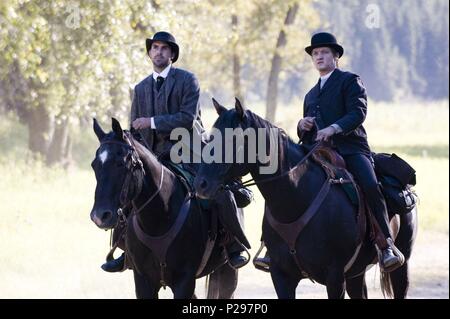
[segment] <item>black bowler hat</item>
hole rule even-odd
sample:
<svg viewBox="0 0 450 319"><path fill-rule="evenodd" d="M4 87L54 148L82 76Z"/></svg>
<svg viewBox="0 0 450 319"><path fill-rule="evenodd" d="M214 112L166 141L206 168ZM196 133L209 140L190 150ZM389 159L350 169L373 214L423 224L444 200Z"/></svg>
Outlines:
<svg viewBox="0 0 450 319"><path fill-rule="evenodd" d="M174 36L167 32L161 31L154 34L153 38L148 38L146 39L146 43L147 55L151 47L152 43L156 41L159 41L167 43L171 48L174 54L174 56L172 60L172 63L176 62L178 58L179 54L179 47L176 42Z"/></svg>
<svg viewBox="0 0 450 319"><path fill-rule="evenodd" d="M311 39L311 45L305 48L305 51L310 55L312 54L312 50L315 48L322 47L329 47L334 48L338 53L340 58L343 55L344 51L343 47L337 43L337 41L334 35L325 32L321 32L321 33L314 34Z"/></svg>

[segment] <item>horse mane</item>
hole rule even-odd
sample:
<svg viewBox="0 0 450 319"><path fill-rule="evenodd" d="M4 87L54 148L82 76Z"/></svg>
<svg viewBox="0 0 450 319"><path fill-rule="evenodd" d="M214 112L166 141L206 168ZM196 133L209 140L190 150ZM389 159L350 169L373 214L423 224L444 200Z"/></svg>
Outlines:
<svg viewBox="0 0 450 319"><path fill-rule="evenodd" d="M266 133L267 135L270 129L277 129L279 133L278 135L279 145L281 151L279 155L280 157L280 163L285 163L286 160L289 167L297 164L303 157L305 153L304 148L299 144L293 141L283 128L278 127L267 120L262 118L249 110L246 110L246 114L251 125L258 128L266 128Z"/></svg>
<svg viewBox="0 0 450 319"><path fill-rule="evenodd" d="M286 140L286 142L294 144L296 144L290 137L286 132L285 130L281 128L262 118L253 112L249 110L246 110L246 114L249 119L259 128L273 129L278 129L280 133L280 137L281 137Z"/></svg>
<svg viewBox="0 0 450 319"><path fill-rule="evenodd" d="M151 167L155 165L151 163L156 163L161 164L154 153L149 150L141 143L136 139L135 139L133 135L130 131L126 130L125 129L124 134L128 139L129 139L139 156L139 157L143 164L146 171L150 170L150 166Z"/></svg>

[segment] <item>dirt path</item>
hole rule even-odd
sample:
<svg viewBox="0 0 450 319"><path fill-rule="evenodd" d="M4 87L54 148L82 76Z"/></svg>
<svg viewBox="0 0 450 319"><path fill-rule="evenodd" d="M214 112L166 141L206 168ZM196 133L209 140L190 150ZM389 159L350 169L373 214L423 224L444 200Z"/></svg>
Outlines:
<svg viewBox="0 0 450 319"><path fill-rule="evenodd" d="M409 292L409 298L449 298L449 239L448 234L427 232L425 233L419 233L411 261L411 284ZM248 265L240 272L239 283L236 293L236 298L277 298L271 282L270 275L254 269L253 266ZM297 298L314 299L327 297L325 285L314 284L308 280L302 280L297 289ZM383 298L379 286L379 271L373 267L368 273L366 277L369 292L369 298ZM201 290L198 295L202 295Z"/></svg>
<svg viewBox="0 0 450 319"><path fill-rule="evenodd" d="M132 271L112 274L103 272L100 267L107 250L106 246L102 248L97 245L82 245L74 240L69 248L68 241L61 240L61 243L54 243L58 249L43 249L38 253L28 254L26 248L22 253L24 258L7 260L0 257L2 265L9 264L1 269L0 284L0 298L135 298ZM449 298L449 240L448 233L426 232L419 232L416 244L411 261L411 283L409 298ZM259 299L270 298L277 298L269 274L256 270L252 265L248 265L240 271L238 288L235 294L236 299L251 298ZM297 289L297 299L326 298L326 288L318 284L313 284L307 280L303 280ZM372 269L366 276L370 298L382 298L379 286L378 273ZM96 229L90 227L86 237L95 243L105 242L105 236ZM204 280L198 280L196 292L199 298L204 298ZM160 298L172 298L171 290L160 290ZM256 232L252 243L255 247L257 242ZM64 238L64 232L58 236Z"/></svg>

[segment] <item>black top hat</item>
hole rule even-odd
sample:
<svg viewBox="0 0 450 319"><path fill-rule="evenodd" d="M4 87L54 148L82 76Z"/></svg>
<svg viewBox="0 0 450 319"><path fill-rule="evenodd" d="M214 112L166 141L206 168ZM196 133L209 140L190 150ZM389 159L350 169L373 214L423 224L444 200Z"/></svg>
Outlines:
<svg viewBox="0 0 450 319"><path fill-rule="evenodd" d="M323 32L320 33L314 34L311 39L311 45L305 48L305 51L310 55L312 54L312 50L315 48L320 47L329 47L334 48L338 53L340 58L343 55L344 51L343 47L337 43L335 36L329 33Z"/></svg>
<svg viewBox="0 0 450 319"><path fill-rule="evenodd" d="M174 54L174 56L172 60L172 63L176 62L179 56L179 47L176 42L174 36L167 32L161 31L154 34L153 38L148 38L146 39L146 43L147 55L151 47L152 43L156 41L159 41L167 43L171 47Z"/></svg>

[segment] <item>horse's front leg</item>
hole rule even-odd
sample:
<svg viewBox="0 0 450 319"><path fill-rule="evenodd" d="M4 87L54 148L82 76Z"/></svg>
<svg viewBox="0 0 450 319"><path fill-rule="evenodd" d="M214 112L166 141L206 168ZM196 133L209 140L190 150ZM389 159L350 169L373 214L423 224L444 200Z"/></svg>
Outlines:
<svg viewBox="0 0 450 319"><path fill-rule="evenodd" d="M186 276L180 279L181 280L176 280L174 284L172 286L172 290L174 295L174 299L192 299L194 295L195 289L195 276L193 275L191 276Z"/></svg>
<svg viewBox="0 0 450 319"><path fill-rule="evenodd" d="M332 264L328 269L326 280L326 286L329 299L344 299L345 295L345 283L344 268L342 265Z"/></svg>
<svg viewBox="0 0 450 319"><path fill-rule="evenodd" d="M275 290L279 299L295 299L296 294L295 292L299 282L302 278L300 276L295 278L291 276L282 270L276 263L272 262L270 266L270 272L273 284L274 284Z"/></svg>
<svg viewBox="0 0 450 319"><path fill-rule="evenodd" d="M135 289L136 297L139 299L158 299L158 294L160 287L158 286L152 285L150 281L144 276L140 274L135 270L133 270L134 275Z"/></svg>

